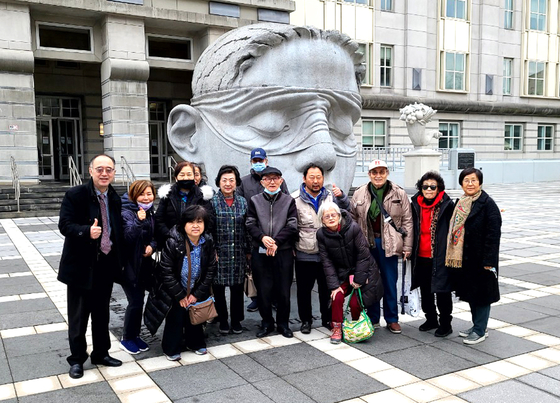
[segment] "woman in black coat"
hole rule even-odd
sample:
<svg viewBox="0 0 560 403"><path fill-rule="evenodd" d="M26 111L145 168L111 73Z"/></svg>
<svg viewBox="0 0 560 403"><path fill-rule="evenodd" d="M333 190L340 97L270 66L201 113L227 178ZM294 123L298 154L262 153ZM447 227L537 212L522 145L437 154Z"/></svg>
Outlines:
<svg viewBox="0 0 560 403"><path fill-rule="evenodd" d="M195 205L200 205L206 208L210 213L210 200L213 195L213 189L209 186L198 187L195 183L194 175L195 169L194 164L190 162L184 161L177 164L174 171L175 181L173 185L163 185L158 190L158 194L160 201L156 213L156 232L158 244L163 247L171 229L174 225L178 223L182 214L188 206ZM210 228L205 228L209 232Z"/></svg>
<svg viewBox="0 0 560 403"><path fill-rule="evenodd" d="M418 191L412 198L412 210L414 230L414 236L413 249L411 257L412 267L412 290L420 286L422 309L427 319L419 328L420 332L436 329L435 337L445 337L452 333L451 320L452 307L451 282L448 269L445 265L445 257L447 246L447 237L449 229L449 224L453 211L453 203L450 198L445 192L445 185L442 177L436 171L429 171L422 176L416 184ZM436 297L439 314L439 322L434 298Z"/></svg>
<svg viewBox="0 0 560 403"><path fill-rule="evenodd" d="M460 299L469 303L474 327L459 333L465 344L472 345L484 341L487 336L487 325L489 317L491 303L499 301L500 297L498 283L499 248L501 233L501 214L494 200L485 192L481 188L483 181L483 176L481 171L475 168L467 168L460 173L459 181L465 193L456 203L451 221L446 256L446 265L450 267L453 278L454 288Z"/></svg>
<svg viewBox="0 0 560 403"><path fill-rule="evenodd" d="M351 291L350 287L361 289L364 306L369 306L382 298L383 288L377 264L370 253L368 243L359 226L345 210L341 210L334 202L324 202L318 212L318 216L324 226L317 231L319 251L326 278L327 286L331 291L332 307L332 329L331 343L336 344L342 341L341 326L343 319L344 299ZM351 314L354 321L358 318L362 309L357 298L357 293L354 293L350 305Z"/></svg>
<svg viewBox="0 0 560 403"><path fill-rule="evenodd" d="M159 277L161 284L149 297L144 316L144 321L149 331L154 335L165 318L166 323L163 331L162 346L164 352L169 360L176 361L181 359L180 353L184 347L184 339L186 343L186 348L200 355L207 354L206 346L202 324L196 325L191 324L187 309L192 304L206 300L210 296L212 284L216 269L216 253L212 239L204 234L208 219L208 212L201 206L189 206L182 215L179 223L171 230L162 253ZM188 285L189 271L191 275L191 281ZM187 254L190 254L190 265Z"/></svg>

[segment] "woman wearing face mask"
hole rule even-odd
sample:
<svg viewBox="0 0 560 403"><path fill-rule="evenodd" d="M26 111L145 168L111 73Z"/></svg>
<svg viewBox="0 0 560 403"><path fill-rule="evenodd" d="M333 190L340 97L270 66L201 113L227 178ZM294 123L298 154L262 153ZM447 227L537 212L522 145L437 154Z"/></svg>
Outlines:
<svg viewBox="0 0 560 403"><path fill-rule="evenodd" d="M442 177L437 172L429 171L422 176L415 185L418 191L412 198L411 204L414 228L414 238L411 258L412 266L412 290L420 286L422 309L427 319L419 328L420 332L435 329L435 337L445 337L452 333L451 316L452 310L451 281L448 270L445 264L445 256L447 248L447 237L451 216L453 212L453 202L445 192L445 185ZM439 314L439 321L434 298L436 297Z"/></svg>
<svg viewBox="0 0 560 403"><path fill-rule="evenodd" d="M153 260L151 256L156 248L155 235L155 225L153 203L155 195L155 189L152 183L146 180L139 180L132 183L128 193L122 196L122 210L124 241L125 250L123 254L125 258L124 267L124 276L122 287L127 297L128 304L124 318L123 334L120 347L131 354L137 354L142 351L146 351L150 348L139 336L140 332L145 291L152 286Z"/></svg>
<svg viewBox="0 0 560 403"><path fill-rule="evenodd" d="M158 244L164 245L171 229L178 222L182 214L188 206L195 205L201 205L210 211L210 200L213 195L213 191L209 185L198 187L195 182L195 171L194 164L190 162L185 161L177 164L174 171L175 181L174 185L163 185L158 190L158 195L161 199L158 206L156 214L156 229Z"/></svg>

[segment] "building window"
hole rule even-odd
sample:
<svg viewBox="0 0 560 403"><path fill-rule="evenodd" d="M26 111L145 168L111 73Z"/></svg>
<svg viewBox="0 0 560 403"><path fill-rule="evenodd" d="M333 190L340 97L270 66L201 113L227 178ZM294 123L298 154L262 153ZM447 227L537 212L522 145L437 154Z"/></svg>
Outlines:
<svg viewBox="0 0 560 403"><path fill-rule="evenodd" d="M516 124L506 124L504 134L504 151L520 151L522 142L522 125Z"/></svg>
<svg viewBox="0 0 560 403"><path fill-rule="evenodd" d="M530 0L530 29L532 30L545 31L546 27L547 2L548 0Z"/></svg>
<svg viewBox="0 0 560 403"><path fill-rule="evenodd" d="M37 23L37 47L41 49L48 48L46 49L66 50L82 52L93 52L92 31L91 27L82 27L67 25L44 23Z"/></svg>
<svg viewBox="0 0 560 403"><path fill-rule="evenodd" d="M187 61L192 61L192 42L190 39L178 37L155 35L150 34L147 38L147 53L150 58L154 58L177 59Z"/></svg>
<svg viewBox="0 0 560 403"><path fill-rule="evenodd" d="M544 95L545 69L545 62L528 61L528 95Z"/></svg>
<svg viewBox="0 0 560 403"><path fill-rule="evenodd" d="M365 5L369 5L369 0L344 0L344 2L348 2L358 4Z"/></svg>
<svg viewBox="0 0 560 403"><path fill-rule="evenodd" d="M444 3L445 12L444 10L444 16L451 18L466 19L467 9L466 0L442 0Z"/></svg>
<svg viewBox="0 0 560 403"><path fill-rule="evenodd" d="M465 70L466 62L465 64L466 54L457 53L445 52L444 68L445 72L445 79L444 88L447 90L465 90Z"/></svg>
<svg viewBox="0 0 560 403"><path fill-rule="evenodd" d="M382 120L362 120L362 147L386 147L386 121Z"/></svg>
<svg viewBox="0 0 560 403"><path fill-rule="evenodd" d="M365 64L365 73L362 79L362 85L372 85L372 44L359 43L359 47L358 52L362 53L363 57L363 61Z"/></svg>
<svg viewBox="0 0 560 403"><path fill-rule="evenodd" d="M392 11L393 9L393 0L381 0L381 10L384 11Z"/></svg>
<svg viewBox="0 0 560 403"><path fill-rule="evenodd" d="M392 68L393 50L392 46L381 45L380 52L380 86L385 87L392 87Z"/></svg>
<svg viewBox="0 0 560 403"><path fill-rule="evenodd" d="M443 134L439 139L439 143L438 147L443 149L458 148L459 146L459 123L443 122L439 122L439 131Z"/></svg>
<svg viewBox="0 0 560 403"><path fill-rule="evenodd" d="M509 58L504 58L503 61L503 92L502 90L503 95L511 95L512 93L512 75L513 63L513 59Z"/></svg>
<svg viewBox="0 0 560 403"><path fill-rule="evenodd" d="M537 146L537 150L542 151L552 151L553 129L553 125L539 125L538 127Z"/></svg>
<svg viewBox="0 0 560 403"><path fill-rule="evenodd" d="M507 29L513 29L513 14L514 16L513 0L505 0L504 11L504 28Z"/></svg>

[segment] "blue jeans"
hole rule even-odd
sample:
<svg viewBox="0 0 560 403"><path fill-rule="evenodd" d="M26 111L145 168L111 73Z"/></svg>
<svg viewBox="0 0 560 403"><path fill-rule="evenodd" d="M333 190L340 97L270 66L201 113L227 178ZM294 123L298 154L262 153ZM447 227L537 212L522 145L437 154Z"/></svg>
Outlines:
<svg viewBox="0 0 560 403"><path fill-rule="evenodd" d="M382 241L380 237L375 239L376 248L369 251L374 258L379 268L382 282L384 288L383 303L383 311L384 319L388 324L398 322L397 279L398 281L398 256L386 257L382 245ZM372 323L379 323L380 319L380 302L376 302L368 307L367 312Z"/></svg>
<svg viewBox="0 0 560 403"><path fill-rule="evenodd" d="M484 335L486 331L490 313L490 305L477 305L470 303L469 304L471 310L472 320L474 325L473 330L477 335L482 336Z"/></svg>

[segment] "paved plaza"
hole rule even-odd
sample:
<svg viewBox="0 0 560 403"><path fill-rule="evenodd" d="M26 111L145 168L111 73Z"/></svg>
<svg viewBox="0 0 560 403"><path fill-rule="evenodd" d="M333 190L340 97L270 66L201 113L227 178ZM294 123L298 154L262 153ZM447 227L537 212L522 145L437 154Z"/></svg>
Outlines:
<svg viewBox="0 0 560 403"><path fill-rule="evenodd" d="M184 351L180 362L168 362L160 348L161 331L152 338L143 327L142 335L150 344L150 351L133 356L118 349L126 300L120 286L115 284L111 306L112 356L125 362L119 368L97 367L86 361L84 378L76 380L69 378L66 303L66 288L55 279L64 239L57 230L57 217L0 220L0 401L29 403L34 402L182 402L298 403L315 402L471 402L544 403L560 401L560 217L557 210L560 203L560 182L533 184L495 185L484 187L502 209L503 221L500 255L500 277L501 301L492 306L488 340L474 346L465 346L457 332L470 327L468 304L459 301L454 304L453 334L443 339L434 337L433 332L418 332L424 318L400 317L403 328L402 335L394 335L384 328L378 329L372 339L360 344L330 345L327 329L316 327L309 336L296 332L291 340L276 334L259 340L255 336L259 318L258 313L246 313L242 335L220 335L216 324L207 326L209 354L203 357ZM294 284L292 288L291 329L299 330ZM458 197L459 191L452 191L451 196ZM316 315L319 306L315 295Z"/></svg>

